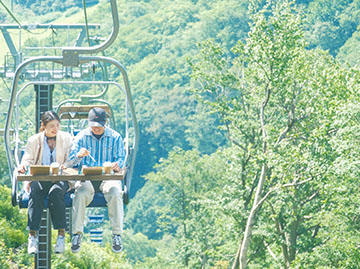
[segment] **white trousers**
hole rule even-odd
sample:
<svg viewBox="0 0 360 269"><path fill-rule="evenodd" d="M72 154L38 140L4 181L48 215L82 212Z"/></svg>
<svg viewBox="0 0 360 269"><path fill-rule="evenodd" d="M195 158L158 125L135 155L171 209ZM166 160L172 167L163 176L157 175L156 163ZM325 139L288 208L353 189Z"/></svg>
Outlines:
<svg viewBox="0 0 360 269"><path fill-rule="evenodd" d="M107 202L108 212L113 234L121 234L123 227L123 199L122 182L120 181L110 180L108 181L103 181L101 185L100 184L100 189L103 193L106 201ZM90 204L93 199L94 195L94 190L93 186L90 181L81 182L77 181L75 184L75 196L73 200L72 215L72 234L83 233L84 222L86 213L86 207Z"/></svg>

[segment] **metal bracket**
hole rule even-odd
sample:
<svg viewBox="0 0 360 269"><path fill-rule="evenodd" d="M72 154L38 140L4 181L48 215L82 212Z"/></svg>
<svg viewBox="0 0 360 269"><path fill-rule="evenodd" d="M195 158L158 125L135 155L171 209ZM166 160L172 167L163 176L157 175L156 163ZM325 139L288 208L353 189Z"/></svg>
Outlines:
<svg viewBox="0 0 360 269"><path fill-rule="evenodd" d="M62 53L63 57L63 65L66 66L71 66L75 67L79 66L79 52L75 50L69 49L64 49Z"/></svg>

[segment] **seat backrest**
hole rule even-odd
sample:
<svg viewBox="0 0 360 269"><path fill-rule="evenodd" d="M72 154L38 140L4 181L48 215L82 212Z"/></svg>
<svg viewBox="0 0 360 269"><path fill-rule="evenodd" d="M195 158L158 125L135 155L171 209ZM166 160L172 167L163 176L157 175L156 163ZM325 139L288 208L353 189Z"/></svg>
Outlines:
<svg viewBox="0 0 360 269"><path fill-rule="evenodd" d="M108 118L112 118L112 113L110 107L106 105L77 105L75 106L61 106L58 112L59 118L62 119L87 119L88 117L88 112L94 107L98 107L102 108L106 111Z"/></svg>

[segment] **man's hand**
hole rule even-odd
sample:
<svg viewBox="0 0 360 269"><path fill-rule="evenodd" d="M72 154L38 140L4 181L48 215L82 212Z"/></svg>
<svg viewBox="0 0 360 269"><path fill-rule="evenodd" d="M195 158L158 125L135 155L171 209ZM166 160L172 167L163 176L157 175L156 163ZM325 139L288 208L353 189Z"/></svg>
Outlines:
<svg viewBox="0 0 360 269"><path fill-rule="evenodd" d="M113 162L112 165L112 170L115 172L119 172L120 170L120 168L117 162Z"/></svg>
<svg viewBox="0 0 360 269"><path fill-rule="evenodd" d="M86 148L81 148L77 154L77 157L80 158L87 156L90 154L90 150L89 152Z"/></svg>

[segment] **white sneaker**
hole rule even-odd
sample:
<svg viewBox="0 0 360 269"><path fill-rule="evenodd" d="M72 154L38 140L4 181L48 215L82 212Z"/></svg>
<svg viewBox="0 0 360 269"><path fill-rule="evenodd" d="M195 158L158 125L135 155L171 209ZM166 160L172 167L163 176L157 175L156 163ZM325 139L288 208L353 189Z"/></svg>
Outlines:
<svg viewBox="0 0 360 269"><path fill-rule="evenodd" d="M64 253L65 249L65 236L58 235L56 243L54 250L55 253Z"/></svg>
<svg viewBox="0 0 360 269"><path fill-rule="evenodd" d="M38 250L38 238L34 236L30 235L29 234L28 241L28 254L37 254Z"/></svg>
<svg viewBox="0 0 360 269"><path fill-rule="evenodd" d="M112 251L116 253L119 253L122 249L122 245L121 236L116 234L114 234L112 238L113 238Z"/></svg>
<svg viewBox="0 0 360 269"><path fill-rule="evenodd" d="M81 241L82 235L80 234L74 234L72 238L72 244L71 249L72 253L76 253L80 251L81 245Z"/></svg>

